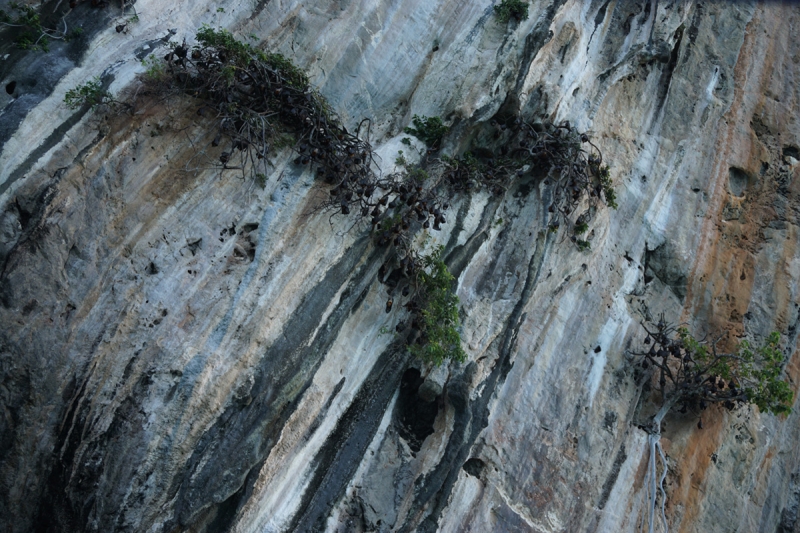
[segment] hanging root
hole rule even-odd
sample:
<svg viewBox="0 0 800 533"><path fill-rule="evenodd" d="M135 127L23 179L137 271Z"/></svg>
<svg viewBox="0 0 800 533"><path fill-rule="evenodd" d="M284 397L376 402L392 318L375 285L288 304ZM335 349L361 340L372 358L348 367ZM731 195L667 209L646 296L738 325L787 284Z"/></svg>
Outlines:
<svg viewBox="0 0 800 533"><path fill-rule="evenodd" d="M661 476L659 480L659 489L661 493L661 517L664 524L664 532L668 532L668 525L665 513L666 493L664 489L664 483L667 473L667 463L665 455L659 439L656 442L656 449L658 450L662 463L663 468Z"/></svg>
<svg viewBox="0 0 800 533"><path fill-rule="evenodd" d="M646 492L646 497L648 501L648 533L654 533L655 521L655 513L657 501L657 493L660 492L661 496L660 514L663 525L663 529L664 533L668 533L668 524L665 513L666 493L664 487L664 483L667 473L667 460L660 442L660 433L653 433L648 436L649 452L650 450L648 470L645 480ZM657 452L661 460L662 471L659 477L658 475L657 460L656 456Z"/></svg>

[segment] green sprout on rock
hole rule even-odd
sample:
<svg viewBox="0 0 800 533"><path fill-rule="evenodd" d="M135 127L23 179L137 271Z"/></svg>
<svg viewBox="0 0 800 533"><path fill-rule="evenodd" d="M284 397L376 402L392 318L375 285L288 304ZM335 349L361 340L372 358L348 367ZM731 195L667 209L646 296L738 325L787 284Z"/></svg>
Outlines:
<svg viewBox="0 0 800 533"><path fill-rule="evenodd" d="M417 299L420 303L421 311L419 312L421 337L425 341L421 344L413 344L410 348L411 353L422 360L440 366L446 359L462 362L466 360L466 354L460 344L458 305L459 300L452 287L454 279L441 257L443 249L442 245L428 255L422 256L423 269L419 271L417 279L418 291Z"/></svg>
<svg viewBox="0 0 800 533"><path fill-rule="evenodd" d="M528 11L529 7L528 3L521 0L504 0L498 5L494 6L494 10L499 22L506 23L513 18L519 21L523 21L528 19Z"/></svg>
<svg viewBox="0 0 800 533"><path fill-rule="evenodd" d="M431 148L437 148L442 139L449 129L448 127L444 125L440 117L431 117L414 115L412 119L413 127L406 127L403 132L413 135L424 142Z"/></svg>
<svg viewBox="0 0 800 533"><path fill-rule="evenodd" d="M111 94L103 88L99 76L68 91L64 98L64 103L71 109L77 109L85 105L89 105L93 108L101 104L112 103L113 99Z"/></svg>

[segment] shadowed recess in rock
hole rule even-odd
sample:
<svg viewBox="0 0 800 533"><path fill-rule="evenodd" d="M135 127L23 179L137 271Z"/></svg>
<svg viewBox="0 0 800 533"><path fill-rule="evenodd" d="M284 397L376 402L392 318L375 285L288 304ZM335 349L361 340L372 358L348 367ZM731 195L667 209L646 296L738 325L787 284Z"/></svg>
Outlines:
<svg viewBox="0 0 800 533"><path fill-rule="evenodd" d="M434 424L438 411L438 400L427 402L420 397L418 393L420 387L424 381L419 370L410 367L403 375L400 385L400 390L394 414L398 433L406 441L413 452L418 452L426 438L434 432Z"/></svg>

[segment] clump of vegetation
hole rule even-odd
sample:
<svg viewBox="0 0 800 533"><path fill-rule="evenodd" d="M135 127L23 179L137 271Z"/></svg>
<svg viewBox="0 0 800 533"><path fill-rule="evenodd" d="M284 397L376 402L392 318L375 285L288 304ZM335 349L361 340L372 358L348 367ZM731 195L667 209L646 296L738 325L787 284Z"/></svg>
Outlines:
<svg viewBox="0 0 800 533"><path fill-rule="evenodd" d="M409 305L412 317L411 324L412 334L415 338L410 347L411 353L422 360L440 366L445 360L466 361L466 355L460 343L458 306L459 300L453 290L454 279L441 257L443 249L442 245L428 255L424 255L419 258L421 263L414 274L413 282L415 293Z"/></svg>
<svg viewBox="0 0 800 533"><path fill-rule="evenodd" d="M618 208L616 201L616 196L610 176L610 168L606 165L602 165L599 159L590 157L589 164L592 172L600 182L602 188L606 203L610 207L614 209Z"/></svg>
<svg viewBox="0 0 800 533"><path fill-rule="evenodd" d="M0 9L0 25L11 27L19 28L20 32L14 42L18 48L29 50L38 50L49 51L49 38L62 39L64 34L55 30L45 29L42 25L39 14L36 9L29 5L15 2L9 2L10 13Z"/></svg>
<svg viewBox="0 0 800 533"><path fill-rule="evenodd" d="M96 77L91 80L68 91L64 98L65 104L71 109L76 109L88 104L93 108L99 105L115 102L111 94L103 88L100 78Z"/></svg>
<svg viewBox="0 0 800 533"><path fill-rule="evenodd" d="M731 352L718 352L715 342L708 343L695 339L686 328L677 328L665 322L662 316L657 324L644 327L646 334L644 351L632 353L639 367L644 371L644 391L651 391L651 380L656 380L659 406L649 423L639 426L649 432L650 458L646 483L649 490L649 532L654 529L657 488L661 494L661 516L666 530L666 521L664 510L666 495L663 484L667 469L666 458L660 443L662 421L668 413L676 411L681 414L693 413L697 415L715 403L732 411L744 405L756 405L760 411L777 415L791 412L793 394L787 381L781 377L786 360L780 349L780 336L776 331L769 335L762 344L755 346L744 340ZM656 453L661 457L663 470L657 487ZM702 429L702 422L698 420L698 427Z"/></svg>
<svg viewBox="0 0 800 533"><path fill-rule="evenodd" d="M544 184L552 191L550 204L547 209L550 218L549 231L557 233L565 221L572 221L579 206L588 201L591 213L603 199L611 207L617 207L607 165L602 164L602 155L586 134L580 132L567 121L557 124L546 122L528 122L517 117L499 121L493 120L490 124L500 148L490 153L483 149L484 155L480 159L468 152L460 158L442 157L444 179L456 190L469 191L480 188L486 188L496 195L503 194L513 182L532 173L545 174ZM590 249L589 241L577 238L589 229L588 214L583 214L565 227L573 227L571 239L581 251Z"/></svg>
<svg viewBox="0 0 800 533"><path fill-rule="evenodd" d="M71 8L63 7L60 12L45 11L45 21L39 10L29 4L17 2L8 2L8 11L0 9L0 26L12 28L11 34L15 47L26 50L49 52L50 40L59 40L68 41L79 38L83 31L80 27L69 31L65 18Z"/></svg>
<svg viewBox="0 0 800 533"><path fill-rule="evenodd" d="M514 19L520 21L528 20L528 11L529 7L528 3L522 0L502 0L500 4L494 6L494 10L497 17L500 22L506 23L513 18Z"/></svg>
<svg viewBox="0 0 800 533"><path fill-rule="evenodd" d="M785 414L789 412L793 395L787 382L780 377L785 359L779 347L780 335L774 331L761 345L754 347L746 340L741 342L733 352L722 353L717 350L716 343L704 343L691 336L686 328L675 328L664 322L662 318L654 328L645 326L647 336L644 341L649 347L644 351L635 353L643 370L655 372L661 399L661 407L653 422L660 422L667 413L675 408L681 413L693 412L698 413L713 404L720 404L727 409L732 410L746 404L755 404L761 411L773 414Z"/></svg>
<svg viewBox="0 0 800 533"><path fill-rule="evenodd" d="M438 148L442 139L449 129L448 127L444 125L440 117L435 117L419 116L415 114L412 119L413 127L409 126L404 129L404 132L413 135L422 141L431 148Z"/></svg>
<svg viewBox="0 0 800 533"><path fill-rule="evenodd" d="M143 58L141 63L145 68L144 79L151 85L167 81L167 73L165 65L161 60L152 55Z"/></svg>
<svg viewBox="0 0 800 533"><path fill-rule="evenodd" d="M529 123L517 117L502 124L492 122L499 148L494 152L482 147L459 157L434 157L434 150L426 151L421 162L412 166L400 151L394 173L380 173L369 140L371 121L363 120L353 132L347 130L322 96L313 90L305 73L280 54L268 53L238 40L227 31L203 26L196 34L197 44L173 43L164 58L146 60L146 92L168 95L188 95L198 99L200 116L215 117L218 132L208 149L218 148L222 170L236 169L253 178L262 188L266 185L272 151L291 146L297 154L293 164L315 168L316 177L330 186L317 210L349 216L358 223L370 224L376 245L393 251L379 270L379 280L388 286L387 312L402 305L409 313L410 327L399 324L413 353L431 363L465 359L458 335L458 302L451 277L442 258L442 248L422 256L413 244L419 231L442 230L453 193L483 187L500 196L516 180L535 169L553 182L551 230L569 217L574 227L587 222L574 220L573 212L584 198L601 199L602 184L586 157L602 169L602 156L586 135L578 132L568 124ZM432 149L437 148L448 130L439 117L415 117L406 132L421 139ZM578 241L579 248L588 247L588 241ZM581 147L586 143L593 148L588 152Z"/></svg>
<svg viewBox="0 0 800 533"><path fill-rule="evenodd" d="M217 55L217 59L224 63L231 63L227 66L246 70L253 62L260 62L276 71L285 82L297 89L303 91L309 87L309 80L305 73L284 56L277 53L266 53L247 43L238 40L229 32L225 30L216 30L208 26L204 26L196 33L196 38L199 44L194 49L197 54L193 54L193 59L200 59L206 53L222 52L222 55Z"/></svg>

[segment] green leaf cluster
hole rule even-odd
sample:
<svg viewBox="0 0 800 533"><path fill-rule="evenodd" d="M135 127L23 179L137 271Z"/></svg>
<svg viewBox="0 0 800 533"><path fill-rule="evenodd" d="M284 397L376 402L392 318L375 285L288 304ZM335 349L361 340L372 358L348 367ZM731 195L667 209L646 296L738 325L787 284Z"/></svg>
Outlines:
<svg viewBox="0 0 800 533"><path fill-rule="evenodd" d="M0 10L0 24L12 26L21 27L23 31L14 42L18 48L26 50L41 50L47 52L49 51L49 41L46 35L38 12L32 6L15 2L10 2L8 7L12 10L13 15L1 9Z"/></svg>
<svg viewBox="0 0 800 533"><path fill-rule="evenodd" d="M598 178L603 189L606 204L613 209L617 209L618 207L616 200L616 194L611 179L608 165L591 164L590 167L594 175Z"/></svg>
<svg viewBox="0 0 800 533"><path fill-rule="evenodd" d="M466 354L461 346L459 331L459 316L458 312L459 300L453 289L454 278L442 259L443 246L439 246L430 254L422 257L424 268L419 275L419 288L422 293L421 301L424 303L422 313L422 331L426 341L421 345L412 345L410 349L412 354L424 361L438 365L449 359L461 362L466 361Z"/></svg>
<svg viewBox="0 0 800 533"><path fill-rule="evenodd" d="M438 146L445 134L449 131L448 127L444 125L440 117L435 117L419 116L415 114L412 119L413 127L406 127L403 132L413 135L424 142L430 147L434 148Z"/></svg>
<svg viewBox="0 0 800 533"><path fill-rule="evenodd" d="M144 76L147 80L154 82L165 81L167 74L165 64L161 59L157 58L152 54L141 61L142 66L146 68Z"/></svg>
<svg viewBox="0 0 800 533"><path fill-rule="evenodd" d="M64 98L65 104L71 109L76 109L86 105L93 107L103 103L107 103L112 100L111 94L102 88L100 78L96 77L95 78L68 91Z"/></svg>
<svg viewBox="0 0 800 533"><path fill-rule="evenodd" d="M278 53L266 53L247 43L238 40L229 32L223 29L215 29L204 24L195 34L200 47L213 48L220 54L220 58L230 63L232 67L246 68L253 61L262 61L276 71L293 86L304 91L310 83L305 73L284 56Z"/></svg>
<svg viewBox="0 0 800 533"><path fill-rule="evenodd" d="M519 21L523 21L528 19L528 12L529 6L527 2L520 0L504 0L498 5L494 6L495 13L499 21L505 23L513 18Z"/></svg>
<svg viewBox="0 0 800 533"><path fill-rule="evenodd" d="M794 396L787 381L780 378L785 358L779 347L780 337L779 332L772 332L762 345L754 347L746 340L742 341L732 354L715 354L704 344L693 338L684 327L678 332L684 345L704 375L718 376L725 380L737 382L744 391L749 402L758 406L760 411L775 414L789 414Z"/></svg>

